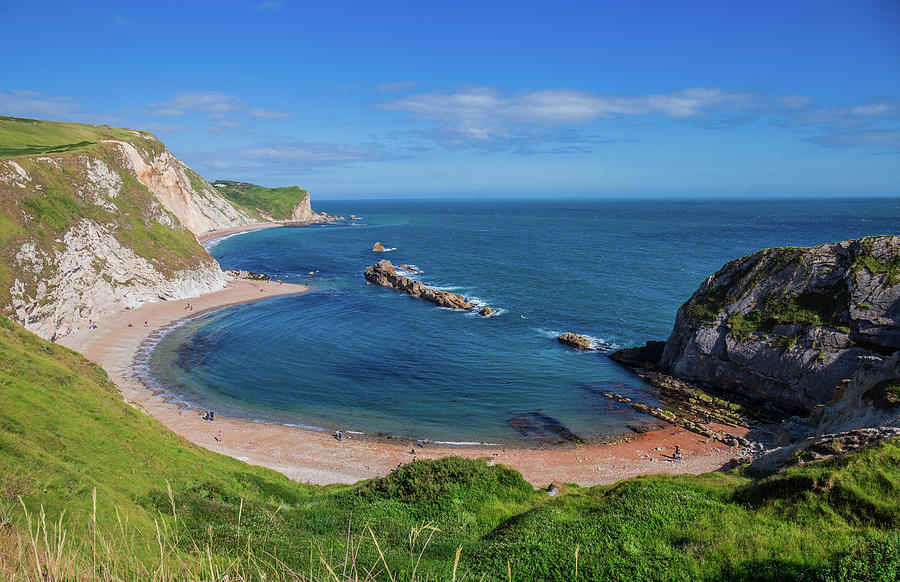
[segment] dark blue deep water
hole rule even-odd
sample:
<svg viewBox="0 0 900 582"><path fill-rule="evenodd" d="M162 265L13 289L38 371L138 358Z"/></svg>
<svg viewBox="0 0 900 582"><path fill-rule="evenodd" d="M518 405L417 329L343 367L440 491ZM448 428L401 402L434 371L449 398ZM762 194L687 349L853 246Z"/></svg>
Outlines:
<svg viewBox="0 0 900 582"><path fill-rule="evenodd" d="M291 282L311 284L311 292L225 308L181 324L161 339L150 360L151 376L167 391L183 401L231 415L282 423L455 442L536 443L553 434L539 430L550 418L586 440L624 433L626 423L641 422L626 406L597 395L608 388L651 404L654 398L640 390L641 381L599 352L582 353L562 346L553 338L565 330L592 336L601 346L626 347L669 336L677 309L707 276L732 259L769 246L807 246L873 234L897 234L900 229L900 199L874 200L728 201L379 201L323 203L316 208L334 214L358 214L364 220L308 227L268 229L224 239L210 250L224 267L266 272ZM492 305L500 315L490 318L443 309L385 288L366 287L361 271L381 258L418 266L421 281ZM508 420L523 415L536 421L537 431L525 435ZM382 254L370 252L375 240L394 250Z"/></svg>

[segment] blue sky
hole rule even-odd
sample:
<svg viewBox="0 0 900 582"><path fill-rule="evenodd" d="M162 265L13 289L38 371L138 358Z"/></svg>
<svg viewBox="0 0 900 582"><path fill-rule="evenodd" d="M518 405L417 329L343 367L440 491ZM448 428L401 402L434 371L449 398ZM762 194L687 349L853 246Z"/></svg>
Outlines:
<svg viewBox="0 0 900 582"><path fill-rule="evenodd" d="M586 2L460 1L303 2L287 0L236 2L37 2L0 1L0 34L8 51L0 76L0 114L107 124L152 130L177 155L209 179L247 180L270 186L300 184L319 198L451 195L483 196L695 196L900 195L900 0L695 2L683 1Z"/></svg>

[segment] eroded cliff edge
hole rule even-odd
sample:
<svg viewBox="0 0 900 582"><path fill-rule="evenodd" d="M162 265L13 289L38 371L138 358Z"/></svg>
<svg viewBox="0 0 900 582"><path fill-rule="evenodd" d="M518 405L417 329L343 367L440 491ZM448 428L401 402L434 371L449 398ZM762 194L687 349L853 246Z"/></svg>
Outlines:
<svg viewBox="0 0 900 582"><path fill-rule="evenodd" d="M233 206L149 133L111 127L0 117L0 135L10 142L20 137L29 140L25 148L4 147L0 157L0 306L5 313L45 339L54 339L76 331L91 319L101 324L104 312L152 301L190 297L222 288L227 280L216 262L197 241L195 234L254 222L247 213Z"/></svg>

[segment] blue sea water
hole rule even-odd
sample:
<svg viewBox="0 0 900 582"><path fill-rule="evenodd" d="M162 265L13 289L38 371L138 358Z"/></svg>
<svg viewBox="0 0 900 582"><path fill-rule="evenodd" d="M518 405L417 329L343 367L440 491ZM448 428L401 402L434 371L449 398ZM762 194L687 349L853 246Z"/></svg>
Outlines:
<svg viewBox="0 0 900 582"><path fill-rule="evenodd" d="M628 407L598 394L609 389L652 405L656 399L631 372L609 360L604 352L580 352L561 345L554 338L564 330L587 334L604 347L626 347L669 336L677 309L707 276L730 260L765 247L813 245L873 234L896 234L900 229L900 199L872 200L688 201L520 200L360 201L316 205L331 214L358 214L362 220L298 228L289 227L251 232L223 240L210 249L223 267L271 273L285 281L312 285L309 292L220 309L175 326L158 343L148 359L151 379L178 400L234 416L304 426L442 441L529 444L552 442L557 435L547 426L557 423L585 439L600 439L627 432L626 424L645 421ZM490 318L444 309L386 288L365 285L363 269L382 258L419 267L421 281L491 305L499 314ZM370 251L375 240L392 250L382 254Z"/></svg>

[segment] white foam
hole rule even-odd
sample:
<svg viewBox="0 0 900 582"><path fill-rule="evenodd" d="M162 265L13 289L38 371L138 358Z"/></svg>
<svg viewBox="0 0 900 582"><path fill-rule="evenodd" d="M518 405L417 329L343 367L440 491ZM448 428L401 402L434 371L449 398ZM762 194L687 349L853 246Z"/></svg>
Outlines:
<svg viewBox="0 0 900 582"><path fill-rule="evenodd" d="M253 231L243 231L239 232L230 234L220 237L211 239L201 245L208 251L216 246L223 241L230 238L246 234Z"/></svg>
<svg viewBox="0 0 900 582"><path fill-rule="evenodd" d="M499 446L499 444L495 443L486 442L468 441L429 441L430 443L442 445L455 446Z"/></svg>
<svg viewBox="0 0 900 582"><path fill-rule="evenodd" d="M609 351L619 349L618 344L608 342L602 338L585 334L578 334L583 336L589 340L591 349L603 351ZM551 330L544 328L535 328L535 331L540 335L549 339L556 339L564 333L557 330Z"/></svg>
<svg viewBox="0 0 900 582"><path fill-rule="evenodd" d="M397 250L397 248L395 247L391 248L384 248L382 252L389 252Z"/></svg>

